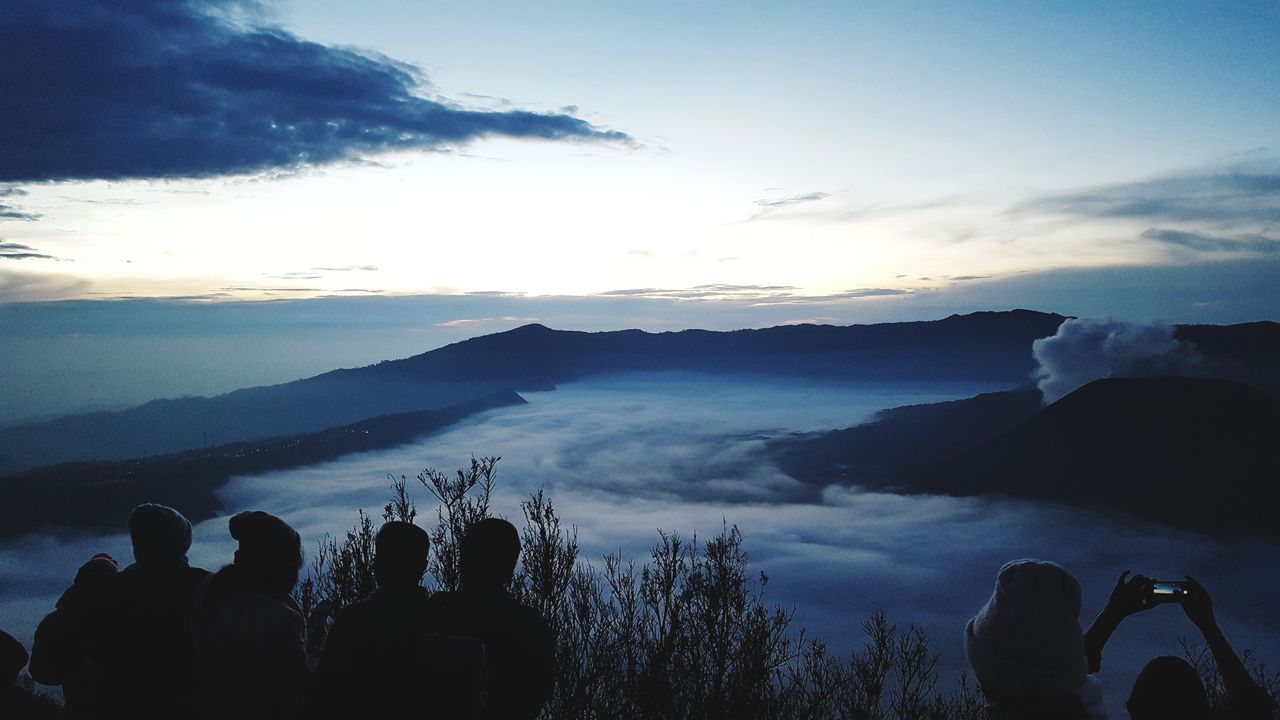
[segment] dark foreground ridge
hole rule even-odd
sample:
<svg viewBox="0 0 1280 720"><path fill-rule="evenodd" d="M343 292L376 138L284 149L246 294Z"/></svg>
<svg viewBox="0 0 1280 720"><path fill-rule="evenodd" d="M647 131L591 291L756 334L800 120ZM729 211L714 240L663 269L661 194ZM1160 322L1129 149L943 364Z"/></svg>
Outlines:
<svg viewBox="0 0 1280 720"><path fill-rule="evenodd" d="M778 441L771 448L781 468L799 480L824 484L834 481L908 493L967 495L998 494L1120 512L1179 527L1217 534L1280 534L1273 512L1280 500L1280 401L1270 394L1230 381L1188 378L1098 379L1041 410L1038 391L1028 390L982 395L961 401L894 409L863 426Z"/></svg>
<svg viewBox="0 0 1280 720"><path fill-rule="evenodd" d="M155 401L130 410L74 415L36 424L0 429L0 473L78 460L117 460L320 430L382 415L440 408L507 390L551 390L558 384L598 374L634 371L695 371L726 375L795 376L870 381L893 380L963 380L1022 383L1035 364L1028 350L1034 340L1054 334L1064 316L1016 309L956 316L937 321L845 326L790 326L728 332L693 330L657 334L633 330L593 333L555 330L532 324L506 332L474 338L409 358L353 369L338 370L285 384L245 389L212 398L189 398Z"/></svg>
<svg viewBox="0 0 1280 720"><path fill-rule="evenodd" d="M431 433L478 412L525 403L524 398L509 390L442 409L388 415L318 432L123 461L83 462L44 467L15 476L0 478L0 538L20 535L48 526L98 531L118 530L118 519L143 500L183 507L192 521L199 522L216 516L223 509L214 494L229 478L333 460L347 454L393 447Z"/></svg>

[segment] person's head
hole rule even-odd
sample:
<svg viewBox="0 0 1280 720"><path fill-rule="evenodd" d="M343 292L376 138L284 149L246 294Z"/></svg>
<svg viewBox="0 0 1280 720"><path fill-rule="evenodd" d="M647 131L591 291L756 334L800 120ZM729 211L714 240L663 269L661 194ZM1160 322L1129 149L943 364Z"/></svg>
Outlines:
<svg viewBox="0 0 1280 720"><path fill-rule="evenodd" d="M477 589L500 588L506 586L512 578L521 548L518 532L510 522L496 518L486 518L474 524L467 532L461 543L460 552L461 578L463 586Z"/></svg>
<svg viewBox="0 0 1280 720"><path fill-rule="evenodd" d="M1206 694L1197 671L1183 659L1170 656L1162 656L1154 659L1145 666L1135 682L1126 706L1132 720L1202 720L1209 717L1210 710Z"/></svg>
<svg viewBox="0 0 1280 720"><path fill-rule="evenodd" d="M1078 620L1081 604L1081 589L1075 578L1063 568L1051 562L1035 560L1019 560L1005 564L999 572L992 596L966 627L965 650L977 680L990 701L998 707L1003 702L1012 705L1033 706L1046 699L1068 699L1086 682L1088 675L1082 633Z"/></svg>
<svg viewBox="0 0 1280 720"><path fill-rule="evenodd" d="M74 579L74 583L80 583L86 580L116 573L118 569L117 562L107 553L97 553L79 568Z"/></svg>
<svg viewBox="0 0 1280 720"><path fill-rule="evenodd" d="M241 571L248 584L255 589L272 594L283 595L290 593L297 581L302 562L301 542L298 533L280 518L261 511L246 511L233 516L229 522L230 535L240 543L234 557L234 566Z"/></svg>
<svg viewBox="0 0 1280 720"><path fill-rule="evenodd" d="M411 523L399 521L391 521L384 524L377 534L375 541L374 571L379 587L385 589L418 586L427 567L430 544L429 537L425 530Z"/></svg>
<svg viewBox="0 0 1280 720"><path fill-rule="evenodd" d="M192 541L191 523L179 511L164 505L147 503L135 507L129 516L128 523L135 560L140 563L169 563L183 561Z"/></svg>
<svg viewBox="0 0 1280 720"><path fill-rule="evenodd" d="M25 647L13 637L0 629L0 684L6 687L13 685L22 669L27 664L29 657Z"/></svg>

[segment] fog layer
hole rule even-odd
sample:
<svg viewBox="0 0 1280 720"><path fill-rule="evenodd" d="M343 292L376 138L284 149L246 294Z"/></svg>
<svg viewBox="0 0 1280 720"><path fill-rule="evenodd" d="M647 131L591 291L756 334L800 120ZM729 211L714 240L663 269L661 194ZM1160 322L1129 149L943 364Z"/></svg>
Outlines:
<svg viewBox="0 0 1280 720"><path fill-rule="evenodd" d="M429 466L450 472L474 455L501 455L495 511L520 523L519 501L542 486L566 523L576 525L584 559L597 562L606 551L643 561L658 529L709 538L724 522L741 527L753 567L769 575L768 599L797 608L796 621L841 651L860 645L860 621L880 608L899 625L914 623L927 629L949 683L963 666L962 625L989 597L998 566L1015 557L1038 557L1059 561L1079 578L1085 590L1084 624L1100 609L1117 575L1126 568L1165 579L1196 575L1212 591L1223 628L1239 649L1254 647L1266 656L1280 641L1273 619L1280 579L1272 561L1278 548L1258 542L1225 542L1116 517L1035 502L865 493L855 488L806 486L780 473L762 453L765 439L789 432L829 429L864 422L879 408L957 398L999 387L922 385L847 387L796 382L764 385L686 375L599 378L525 396L530 404L486 413L409 446L352 456L327 464L232 480L220 493L229 513L257 507L282 515L300 531L309 552L326 533L339 533L354 524L357 507L377 512L388 497L387 473L412 475ZM107 538L28 537L4 547L0 568L0 625L29 644L32 629L82 561L101 549L128 560L128 539L120 535ZM1114 711L1146 658L1179 652L1177 639L1195 632L1177 608L1169 605L1129 619L1107 646L1103 679ZM191 561L212 569L229 560L233 549L223 517L198 525ZM434 515L427 491L414 484L415 497L427 517Z"/></svg>

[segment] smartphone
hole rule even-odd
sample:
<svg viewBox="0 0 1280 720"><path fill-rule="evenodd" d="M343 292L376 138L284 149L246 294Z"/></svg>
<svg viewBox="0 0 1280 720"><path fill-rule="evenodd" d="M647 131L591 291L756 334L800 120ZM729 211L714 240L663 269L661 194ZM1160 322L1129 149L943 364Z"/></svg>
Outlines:
<svg viewBox="0 0 1280 720"><path fill-rule="evenodd" d="M1188 584L1184 581L1155 581L1151 587L1150 594L1150 602L1154 604L1173 602L1181 602L1189 593Z"/></svg>

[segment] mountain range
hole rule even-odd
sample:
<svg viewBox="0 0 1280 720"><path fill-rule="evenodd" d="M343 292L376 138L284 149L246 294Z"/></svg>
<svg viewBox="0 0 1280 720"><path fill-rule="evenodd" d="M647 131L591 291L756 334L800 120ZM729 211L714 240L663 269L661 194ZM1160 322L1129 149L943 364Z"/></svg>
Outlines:
<svg viewBox="0 0 1280 720"><path fill-rule="evenodd" d="M408 358L358 368L338 370L283 384L245 389L210 398L198 397L158 400L127 410L73 415L35 424L0 428L0 473L71 461L118 460L322 430L382 415L441 408L503 391L544 390L587 376L619 372L694 371L711 373L840 378L855 380L973 380L1018 383L1035 367L1029 351L1031 341L1054 333L1064 316L1023 310L954 316L936 321L844 326L799 325L727 332L695 330L655 333L632 330L595 333L555 330L534 323L502 333L473 338Z"/></svg>
<svg viewBox="0 0 1280 720"><path fill-rule="evenodd" d="M1039 390L1027 384L1036 366L1031 343L1056 332L1065 316L1021 310L954 316L939 321L853 326L784 326L758 330L649 333L636 330L593 333L553 330L537 324L471 339L408 358L213 397L160 400L127 410L76 415L0 430L0 518L0 535L13 535L51 523L89 529L115 523L136 501L151 500L182 505L197 521L220 511L214 491L230 477L330 460L345 454L407 442L476 412L524 401L516 391L553 389L560 383L609 373L691 371L717 376L800 377L842 381L979 381L1020 388L949 402L888 409L861 426L774 438L767 445L769 457L784 472L815 487L837 483L898 492L1014 496L1104 509L1199 531L1280 534L1272 512L1280 497L1280 413L1277 409L1280 324L1264 322L1230 326L1178 326L1174 337L1195 347L1201 377L1117 378L1092 382L1045 407Z"/></svg>

